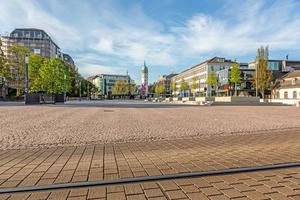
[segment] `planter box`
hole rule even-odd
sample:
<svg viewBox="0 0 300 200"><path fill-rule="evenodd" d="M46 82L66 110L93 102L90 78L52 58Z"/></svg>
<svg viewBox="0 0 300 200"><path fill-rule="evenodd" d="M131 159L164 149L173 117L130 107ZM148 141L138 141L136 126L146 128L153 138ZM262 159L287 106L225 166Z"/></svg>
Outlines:
<svg viewBox="0 0 300 200"><path fill-rule="evenodd" d="M182 99L182 97L175 97L174 96L173 101L181 101Z"/></svg>
<svg viewBox="0 0 300 200"><path fill-rule="evenodd" d="M170 102L174 99L171 97L169 97L165 99L166 102Z"/></svg>
<svg viewBox="0 0 300 200"><path fill-rule="evenodd" d="M182 101L186 102L187 101L195 101L195 97L184 97L183 96Z"/></svg>
<svg viewBox="0 0 300 200"><path fill-rule="evenodd" d="M215 101L218 102L224 102L239 103L243 102L244 103L258 103L260 102L260 98L258 97L245 97L233 96L231 97L215 97Z"/></svg>
<svg viewBox="0 0 300 200"><path fill-rule="evenodd" d="M215 101L215 97L197 97L196 96L195 101L200 102L213 101Z"/></svg>

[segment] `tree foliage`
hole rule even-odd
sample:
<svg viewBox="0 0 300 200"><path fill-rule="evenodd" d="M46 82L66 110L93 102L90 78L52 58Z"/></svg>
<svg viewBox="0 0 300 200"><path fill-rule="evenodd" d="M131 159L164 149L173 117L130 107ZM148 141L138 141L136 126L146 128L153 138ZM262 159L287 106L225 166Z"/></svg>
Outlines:
<svg viewBox="0 0 300 200"><path fill-rule="evenodd" d="M28 74L29 72L29 88L30 92L40 92L41 90L41 84L42 82L39 71L40 69L44 63L45 59L39 55L35 54L30 54L29 59Z"/></svg>
<svg viewBox="0 0 300 200"><path fill-rule="evenodd" d="M115 81L114 84L112 93L115 95L124 95L128 93L127 87L127 83L125 81L119 80L117 81Z"/></svg>
<svg viewBox="0 0 300 200"><path fill-rule="evenodd" d="M6 78L14 83L15 86L17 90L16 96L21 96L23 92L24 87L25 73L25 55L30 53L29 49L26 48L26 47L18 45L14 45L10 47L8 51L11 56L9 56L7 65L9 69L7 69L13 73L10 73L6 74Z"/></svg>
<svg viewBox="0 0 300 200"><path fill-rule="evenodd" d="M71 81L72 77L70 72L69 72L68 68L65 63L61 60L57 58L53 58L55 59L47 60L45 61L39 70L40 80L41 91L44 91L48 93L55 93L60 94L64 93L64 76L66 79L66 91L69 91L71 87Z"/></svg>
<svg viewBox="0 0 300 200"><path fill-rule="evenodd" d="M155 93L158 94L163 94L165 92L165 88L162 82L158 82L160 83L156 84L155 89Z"/></svg>
<svg viewBox="0 0 300 200"><path fill-rule="evenodd" d="M216 77L215 72L212 71L210 72L209 73L207 81L207 84L210 86L216 86L217 85L217 81Z"/></svg>
<svg viewBox="0 0 300 200"><path fill-rule="evenodd" d="M6 73L5 72L6 68L5 67L5 60L4 53L2 49L2 41L0 37L0 76L3 77L4 77Z"/></svg>
<svg viewBox="0 0 300 200"><path fill-rule="evenodd" d="M258 63L256 69L256 70L253 75L254 80L253 83L255 85L258 89L262 96L262 98L266 98L265 97L264 93L266 89L270 88L272 81L272 71L267 69L267 65L268 61L262 56L259 56L258 59ZM257 81L258 82L257 86L256 85Z"/></svg>
<svg viewBox="0 0 300 200"><path fill-rule="evenodd" d="M188 88L187 82L183 79L182 78L180 85L180 90L182 91L186 91Z"/></svg>
<svg viewBox="0 0 300 200"><path fill-rule="evenodd" d="M171 88L172 92L176 92L177 90L177 85L175 81L171 83Z"/></svg>
<svg viewBox="0 0 300 200"><path fill-rule="evenodd" d="M241 83L240 82L241 73L239 68L238 63L234 62L232 67L231 69L230 82L233 83L234 83L235 87L235 95L237 95L237 83Z"/></svg>

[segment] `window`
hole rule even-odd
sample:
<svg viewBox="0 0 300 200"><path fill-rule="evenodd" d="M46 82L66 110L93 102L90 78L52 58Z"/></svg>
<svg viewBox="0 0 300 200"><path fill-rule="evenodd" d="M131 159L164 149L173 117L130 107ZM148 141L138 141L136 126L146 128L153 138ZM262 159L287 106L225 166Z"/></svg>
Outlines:
<svg viewBox="0 0 300 200"><path fill-rule="evenodd" d="M297 91L293 91L293 99L297 99Z"/></svg>
<svg viewBox="0 0 300 200"><path fill-rule="evenodd" d="M286 92L288 91L284 92L284 99L288 99L288 92Z"/></svg>
<svg viewBox="0 0 300 200"><path fill-rule="evenodd" d="M268 62L268 69L271 70L279 70L279 62Z"/></svg>

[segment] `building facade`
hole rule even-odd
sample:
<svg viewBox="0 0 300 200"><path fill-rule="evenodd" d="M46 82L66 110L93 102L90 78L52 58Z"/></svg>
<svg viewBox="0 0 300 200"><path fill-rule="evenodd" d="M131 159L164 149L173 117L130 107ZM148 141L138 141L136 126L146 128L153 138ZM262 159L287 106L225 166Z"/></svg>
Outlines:
<svg viewBox="0 0 300 200"><path fill-rule="evenodd" d="M74 70L72 71L76 71L78 70L72 57L68 54L62 53L61 56L62 56L62 60L68 65L69 69Z"/></svg>
<svg viewBox="0 0 300 200"><path fill-rule="evenodd" d="M89 78L89 80L96 86L94 87L98 88L98 96L111 96L113 92L115 82L118 81L123 81L127 83L132 85L134 84L134 80L131 79L129 75L125 75L107 74L99 74L97 75Z"/></svg>
<svg viewBox="0 0 300 200"><path fill-rule="evenodd" d="M28 28L23 28L21 29L15 29L15 30L11 32L9 36L2 36L3 46L4 55L9 57L9 48L14 45L20 45L25 47L35 54L41 55L43 57L50 59L56 57L61 57L60 47L56 44L46 32L40 29Z"/></svg>
<svg viewBox="0 0 300 200"><path fill-rule="evenodd" d="M272 92L272 95L274 99L279 99L290 100L288 99L300 100L300 70L296 70L296 71L291 72L282 77L279 83L276 84Z"/></svg>
<svg viewBox="0 0 300 200"><path fill-rule="evenodd" d="M164 89L164 94L168 96L172 94L172 78L178 74L173 73L172 74L166 75L162 75L159 80L155 83L155 85L162 84L162 85Z"/></svg>
<svg viewBox="0 0 300 200"><path fill-rule="evenodd" d="M255 95L255 87L253 84L254 79L253 78L253 74L255 73L255 69L251 69L248 67L248 63L238 63L241 74L240 79L240 83L237 83L237 91L238 95L242 95L246 96L251 95ZM233 95L235 91L235 87L233 83L230 82L231 72L231 68L225 68L227 69L220 70L216 72L216 77L218 82L217 91L219 95L224 95L226 96Z"/></svg>
<svg viewBox="0 0 300 200"><path fill-rule="evenodd" d="M207 60L184 71L173 77L172 78L172 83L175 83L176 85L177 90L173 92L174 95L189 96L191 93L207 95L212 91L216 91L216 88L208 87L207 82L208 76L211 71L216 72L220 70L223 70L231 68L233 61L220 57L214 57L212 58ZM193 82L196 78L199 87L200 88L194 89L194 91L191 90L191 86ZM181 82L184 80L187 84L187 88L185 91L181 91L180 88Z"/></svg>
<svg viewBox="0 0 300 200"><path fill-rule="evenodd" d="M140 92L141 96L145 96L144 97L148 96L149 89L148 82L148 66L147 68L145 61L143 67L142 65L141 76L141 85Z"/></svg>

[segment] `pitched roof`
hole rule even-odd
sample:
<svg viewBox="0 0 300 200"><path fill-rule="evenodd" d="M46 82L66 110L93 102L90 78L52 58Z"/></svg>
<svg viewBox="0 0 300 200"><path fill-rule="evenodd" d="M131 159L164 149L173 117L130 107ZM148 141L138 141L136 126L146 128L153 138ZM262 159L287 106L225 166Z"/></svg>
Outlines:
<svg viewBox="0 0 300 200"><path fill-rule="evenodd" d="M290 72L281 78L284 78L282 79L289 78L293 78L300 77L300 70L296 70L291 72Z"/></svg>

